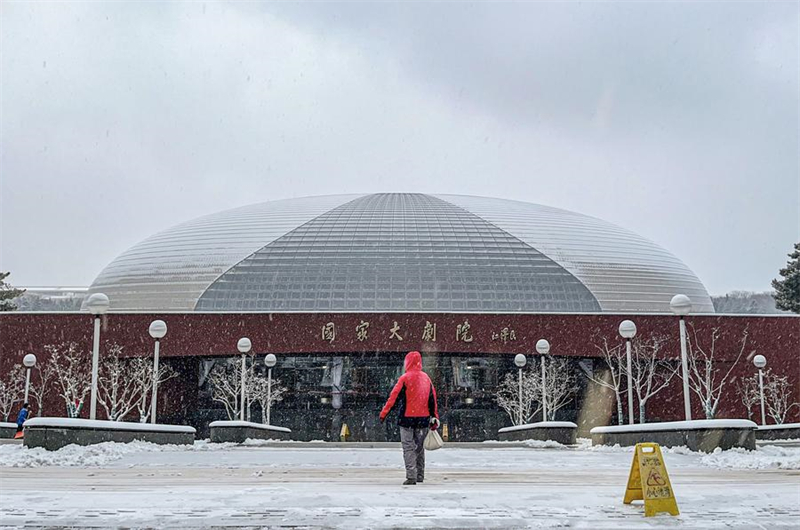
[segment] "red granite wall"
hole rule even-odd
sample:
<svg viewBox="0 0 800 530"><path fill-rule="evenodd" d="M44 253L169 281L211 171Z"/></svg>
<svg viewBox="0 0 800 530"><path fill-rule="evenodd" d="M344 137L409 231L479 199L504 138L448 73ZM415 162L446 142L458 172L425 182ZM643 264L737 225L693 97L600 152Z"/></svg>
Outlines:
<svg viewBox="0 0 800 530"><path fill-rule="evenodd" d="M595 345L604 337L611 342L620 341L617 328L622 319L631 318L638 326L638 338L658 334L667 338L665 357L680 358L678 319L670 315L562 314L525 315L365 313L341 314L307 313L194 313L140 314L112 313L102 318L102 341L120 343L128 355L152 355L153 342L147 331L149 323L157 317L167 322L168 332L161 344L161 356L170 357L238 354L235 343L243 336L250 337L255 353L303 353L381 352L387 355L402 354L410 350L483 355L535 354L535 342L541 338L549 339L552 354L587 357L599 356ZM765 355L772 370L790 377L795 400L800 401L800 317L704 315L688 317L690 333L696 331L701 340L707 341L713 329L718 329L717 358L721 364L732 362L738 353L741 337L747 332L746 355L735 368L734 377L753 373L752 356L759 353ZM34 352L41 361L45 360L44 345L73 341L85 346L88 358L91 348L92 316L84 313L8 313L0 315L0 373L4 374L27 353ZM680 381L676 380L671 393L664 392L648 406L663 418L681 419ZM742 416L744 412L735 391L735 384L728 384L720 413L721 417ZM422 340L426 322L436 326L435 340ZM363 322L369 323L366 336L359 340L358 327ZM323 327L333 324L336 335L323 337ZM795 407L791 420L800 422L800 408ZM699 403L693 398L694 415L701 417ZM465 335L458 332L465 324L470 324Z"/></svg>

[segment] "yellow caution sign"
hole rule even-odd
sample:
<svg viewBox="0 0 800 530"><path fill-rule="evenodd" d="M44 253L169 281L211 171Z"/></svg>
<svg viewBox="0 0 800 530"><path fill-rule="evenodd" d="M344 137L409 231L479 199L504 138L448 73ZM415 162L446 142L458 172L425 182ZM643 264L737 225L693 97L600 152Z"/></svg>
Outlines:
<svg viewBox="0 0 800 530"><path fill-rule="evenodd" d="M340 435L340 441L345 442L350 435L351 434L348 427L346 423L344 423L341 428Z"/></svg>
<svg viewBox="0 0 800 530"><path fill-rule="evenodd" d="M629 504L634 500L644 500L645 516L649 517L661 512L666 512L674 516L679 515L678 507L659 445L655 443L638 443L636 447L624 498L624 503Z"/></svg>

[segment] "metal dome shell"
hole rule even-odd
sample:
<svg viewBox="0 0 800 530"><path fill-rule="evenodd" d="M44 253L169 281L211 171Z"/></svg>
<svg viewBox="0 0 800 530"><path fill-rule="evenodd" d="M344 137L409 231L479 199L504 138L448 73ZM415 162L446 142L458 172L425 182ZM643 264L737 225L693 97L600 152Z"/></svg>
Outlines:
<svg viewBox="0 0 800 530"><path fill-rule="evenodd" d="M114 310L315 311L460 311L483 312L598 311L668 312L670 296L678 292L689 294L697 312L713 312L711 301L701 282L680 260L659 246L631 232L595 218L547 206L499 199L448 195L398 194L307 197L255 204L206 216L161 232L131 248L106 267L89 290L108 294ZM329 303L316 296L328 289L343 296ZM481 287L462 286L470 281Z"/></svg>

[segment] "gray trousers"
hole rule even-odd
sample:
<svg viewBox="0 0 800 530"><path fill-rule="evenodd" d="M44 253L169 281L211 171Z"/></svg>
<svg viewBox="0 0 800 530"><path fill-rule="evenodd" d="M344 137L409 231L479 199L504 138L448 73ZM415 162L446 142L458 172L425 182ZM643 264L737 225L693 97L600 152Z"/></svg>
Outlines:
<svg viewBox="0 0 800 530"><path fill-rule="evenodd" d="M416 428L400 427L400 435L406 474L406 478L410 480L420 480L424 479L425 465L425 458L424 441L429 429L428 427Z"/></svg>

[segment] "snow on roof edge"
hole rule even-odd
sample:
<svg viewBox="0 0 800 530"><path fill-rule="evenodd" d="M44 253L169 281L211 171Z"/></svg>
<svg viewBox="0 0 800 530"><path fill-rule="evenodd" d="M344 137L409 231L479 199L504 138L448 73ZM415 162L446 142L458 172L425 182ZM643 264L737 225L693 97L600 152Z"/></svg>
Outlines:
<svg viewBox="0 0 800 530"><path fill-rule="evenodd" d="M539 428L577 428L576 424L572 422L560 421L546 421L535 423L511 426L502 428L498 430L498 433L503 433L529 430Z"/></svg>
<svg viewBox="0 0 800 530"><path fill-rule="evenodd" d="M264 430L268 430L277 432L292 433L291 429L283 427L245 421L234 420L234 421L223 420L211 422L209 425L210 428L219 427L239 427L252 428Z"/></svg>
<svg viewBox="0 0 800 530"><path fill-rule="evenodd" d="M677 421L630 425L606 426L595 427L591 429L590 434L619 434L633 432L670 431L690 430L713 429L756 429L757 425L753 422L749 420L737 419L717 419L709 420L705 419L703 420Z"/></svg>
<svg viewBox="0 0 800 530"><path fill-rule="evenodd" d="M95 429L129 431L162 432L195 434L196 430L192 427L183 425L153 424L145 423L101 420L92 420L76 418L42 417L38 417L26 421L24 427L49 427L83 429Z"/></svg>
<svg viewBox="0 0 800 530"><path fill-rule="evenodd" d="M800 429L800 423L789 423L787 424L765 425L761 425L757 426L757 430L768 430L791 429Z"/></svg>

